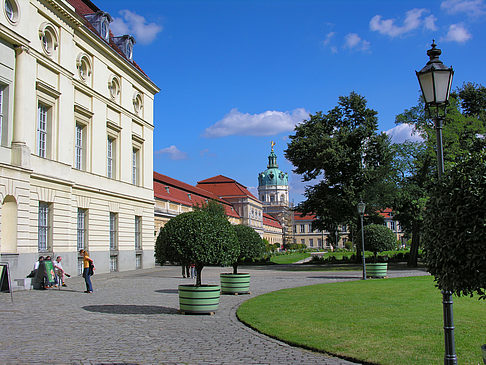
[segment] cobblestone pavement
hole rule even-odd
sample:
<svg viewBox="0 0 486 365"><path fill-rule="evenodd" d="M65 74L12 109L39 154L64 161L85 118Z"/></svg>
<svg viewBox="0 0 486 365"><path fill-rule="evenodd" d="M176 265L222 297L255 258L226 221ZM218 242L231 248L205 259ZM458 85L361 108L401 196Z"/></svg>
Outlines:
<svg viewBox="0 0 486 365"><path fill-rule="evenodd" d="M150 269L119 273L93 275L94 294L85 294L84 280L80 277L67 279L68 287L58 290L13 292L14 303L10 303L10 294L0 292L0 364L233 364L353 364L344 360L290 346L253 331L238 321L235 312L240 303L254 296L280 289L328 282L360 279L360 272L287 271L273 267L244 267L240 271L251 272L251 295L222 296L219 308L215 315L178 315L178 300L177 285L182 283L191 284L193 279L182 279L180 267L166 266ZM203 282L209 284L219 283L219 274L230 269L206 267L203 271ZM426 275L423 271L403 270L390 273L390 277L397 276Z"/></svg>

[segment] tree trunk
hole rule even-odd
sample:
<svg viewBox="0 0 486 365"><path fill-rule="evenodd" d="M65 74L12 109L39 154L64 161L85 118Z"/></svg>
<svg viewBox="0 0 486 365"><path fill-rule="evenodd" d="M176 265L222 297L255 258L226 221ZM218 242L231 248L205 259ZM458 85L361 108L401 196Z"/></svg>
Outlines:
<svg viewBox="0 0 486 365"><path fill-rule="evenodd" d="M414 222L412 225L412 241L410 249L410 254L407 266L412 267L417 267L418 265L418 251L420 243L420 226L418 222Z"/></svg>
<svg viewBox="0 0 486 365"><path fill-rule="evenodd" d="M234 264L233 267L233 274L237 274L237 269L238 265L236 264Z"/></svg>
<svg viewBox="0 0 486 365"><path fill-rule="evenodd" d="M204 267L200 265L196 265L196 273L197 271L196 280L196 287L202 286L201 285L201 273L203 268Z"/></svg>

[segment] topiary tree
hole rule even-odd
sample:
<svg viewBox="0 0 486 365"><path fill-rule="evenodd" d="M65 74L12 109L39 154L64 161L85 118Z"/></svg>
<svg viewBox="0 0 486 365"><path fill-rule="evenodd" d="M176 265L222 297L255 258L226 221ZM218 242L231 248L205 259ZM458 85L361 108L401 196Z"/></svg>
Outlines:
<svg viewBox="0 0 486 365"><path fill-rule="evenodd" d="M396 239L395 235L392 230L383 225L377 224L371 224L364 227L364 236L365 250L373 252L374 256L374 263L377 259L377 253L380 252L390 250L394 250L396 245ZM361 248L361 230L356 238L356 244Z"/></svg>
<svg viewBox="0 0 486 365"><path fill-rule="evenodd" d="M451 292L459 296L478 294L480 299L486 300L486 151L484 147L484 140L478 139L476 147L471 147L472 153L458 160L456 165L447 173L443 175L440 182L432 192L427 207L427 214L424 224L424 245L425 261L429 272L434 276L439 289Z"/></svg>
<svg viewBox="0 0 486 365"><path fill-rule="evenodd" d="M233 265L233 274L237 274L237 268L240 263L247 261L252 261L260 258L264 255L266 250L266 246L263 240L257 232L252 228L248 226L240 224L235 226L234 227L238 240L240 251L237 261Z"/></svg>
<svg viewBox="0 0 486 365"><path fill-rule="evenodd" d="M183 263L194 263L197 273L196 286L201 286L201 273L204 266L211 265L231 266L237 260L239 253L239 249L238 240L234 229L226 218L227 217L217 214L211 214L209 211L199 210L181 214L171 219L161 230L157 239L155 253L159 262L164 258L169 261Z"/></svg>

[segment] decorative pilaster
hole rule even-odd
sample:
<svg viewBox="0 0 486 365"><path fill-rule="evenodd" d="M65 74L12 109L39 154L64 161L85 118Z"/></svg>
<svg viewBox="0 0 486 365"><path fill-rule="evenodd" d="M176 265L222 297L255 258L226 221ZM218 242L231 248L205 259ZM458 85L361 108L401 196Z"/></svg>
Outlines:
<svg viewBox="0 0 486 365"><path fill-rule="evenodd" d="M27 133L31 132L28 121L33 116L28 114L32 107L29 103L35 102L35 88L34 79L32 75L33 60L29 53L29 48L25 46L16 47L15 79L13 123L13 139L11 149L11 164L17 166L28 169L31 169L30 156L31 152L27 142Z"/></svg>

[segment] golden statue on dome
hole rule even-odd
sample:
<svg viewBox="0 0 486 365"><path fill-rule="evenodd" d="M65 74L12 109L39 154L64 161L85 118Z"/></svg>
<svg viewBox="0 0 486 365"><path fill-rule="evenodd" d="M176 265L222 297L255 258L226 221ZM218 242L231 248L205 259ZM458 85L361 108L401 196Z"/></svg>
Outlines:
<svg viewBox="0 0 486 365"><path fill-rule="evenodd" d="M273 147L274 147L276 143L273 141L271 141L271 151L273 152L274 151Z"/></svg>

